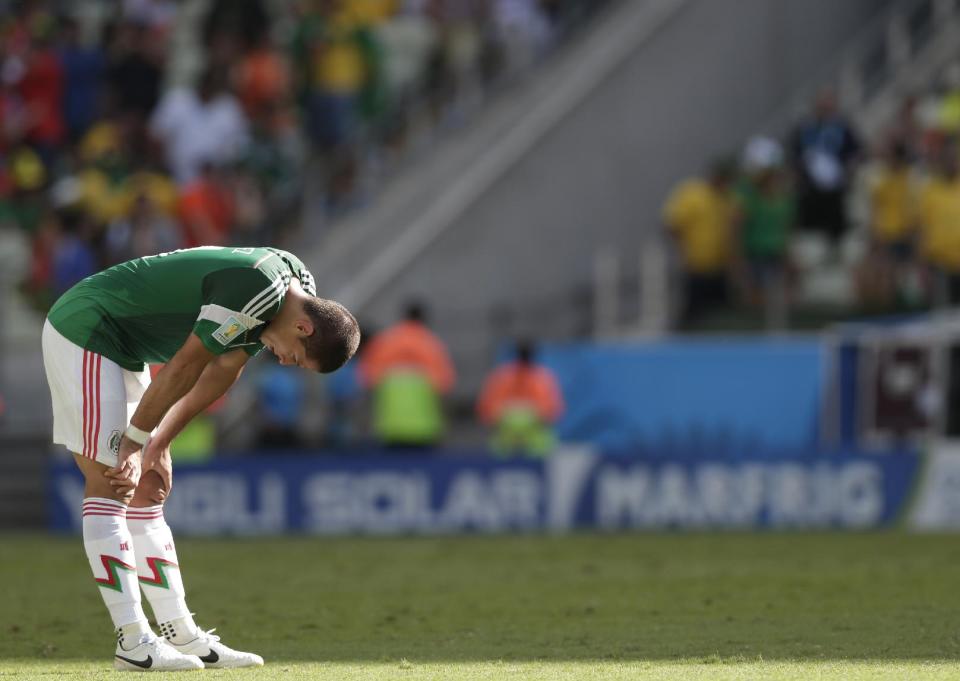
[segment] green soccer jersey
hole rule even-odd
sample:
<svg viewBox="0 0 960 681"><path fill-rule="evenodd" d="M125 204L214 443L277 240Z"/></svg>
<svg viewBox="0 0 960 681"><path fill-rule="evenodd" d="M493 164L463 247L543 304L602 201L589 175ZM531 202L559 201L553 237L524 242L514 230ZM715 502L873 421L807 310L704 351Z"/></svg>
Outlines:
<svg viewBox="0 0 960 681"><path fill-rule="evenodd" d="M240 347L252 356L261 350L260 333L282 306L291 278L297 278L306 292L316 296L314 279L302 262L290 253L278 249L254 247L240 248L204 246L144 257L121 263L85 279L70 289L55 303L47 316L53 327L76 345L103 355L129 371L141 371L145 363L167 363L193 332L207 349L218 355Z"/></svg>

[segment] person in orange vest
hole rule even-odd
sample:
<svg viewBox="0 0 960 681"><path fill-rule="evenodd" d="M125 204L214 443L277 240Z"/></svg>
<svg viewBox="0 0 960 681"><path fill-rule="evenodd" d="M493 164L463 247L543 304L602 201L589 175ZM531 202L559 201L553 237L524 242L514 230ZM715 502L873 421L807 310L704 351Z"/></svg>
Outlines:
<svg viewBox="0 0 960 681"><path fill-rule="evenodd" d="M499 455L518 454L544 456L554 448L556 441L552 427L562 414L564 405L560 388L552 370L535 363L535 347L530 341L517 342L515 361L501 366L494 370L484 383L477 404L477 411L481 422L495 429L490 442L491 449Z"/></svg>
<svg viewBox="0 0 960 681"><path fill-rule="evenodd" d="M444 420L440 398L452 389L455 379L455 372L445 344L426 326L424 307L415 301L407 306L403 320L379 334L371 341L360 362L360 373L363 384L373 390L373 429L378 441L390 447L407 448L428 447L437 445L443 436Z"/></svg>

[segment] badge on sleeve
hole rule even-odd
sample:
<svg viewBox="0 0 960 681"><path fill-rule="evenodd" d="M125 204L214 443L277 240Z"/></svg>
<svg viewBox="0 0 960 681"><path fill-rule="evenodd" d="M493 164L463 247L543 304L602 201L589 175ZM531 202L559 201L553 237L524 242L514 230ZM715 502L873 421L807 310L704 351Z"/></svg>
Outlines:
<svg viewBox="0 0 960 681"><path fill-rule="evenodd" d="M234 340L242 333L248 329L234 316L229 316L223 324L212 333L213 338L225 346Z"/></svg>

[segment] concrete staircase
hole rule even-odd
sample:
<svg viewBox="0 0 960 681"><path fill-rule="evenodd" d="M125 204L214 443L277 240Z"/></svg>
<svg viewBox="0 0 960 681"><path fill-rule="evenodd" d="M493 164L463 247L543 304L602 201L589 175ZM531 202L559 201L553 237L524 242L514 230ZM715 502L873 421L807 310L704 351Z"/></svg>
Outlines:
<svg viewBox="0 0 960 681"><path fill-rule="evenodd" d="M463 378L457 389L470 394L494 358L490 351L503 337L489 319L499 316L518 319L517 332L544 338L563 338L582 316L608 319L612 306L595 306L590 297L596 253L609 248L620 253L622 281L637 281L643 244L660 229L660 210L666 193L680 178L701 172L707 158L732 151L776 113L813 77L821 75L861 27L890 3L870 0L793 0L771 3L766 0L655 0L617 3L576 43L483 113L476 123L386 189L370 208L332 231L307 259L324 294L340 298L377 327L392 322L404 299L422 297L434 311L435 327L452 347ZM532 319L544 300L555 310L547 319ZM637 298L637 288L627 285L628 295Z"/></svg>

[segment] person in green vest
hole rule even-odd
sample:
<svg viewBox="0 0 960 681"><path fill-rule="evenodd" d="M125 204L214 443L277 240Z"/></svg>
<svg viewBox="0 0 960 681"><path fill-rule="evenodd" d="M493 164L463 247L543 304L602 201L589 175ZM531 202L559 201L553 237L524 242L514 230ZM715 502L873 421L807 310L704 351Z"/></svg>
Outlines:
<svg viewBox="0 0 960 681"><path fill-rule="evenodd" d="M756 136L747 143L743 159L744 175L737 187L736 193L740 208L740 247L744 265L743 278L746 296L750 305L765 308L768 323L778 326L784 325L788 296L788 248L790 235L795 219L795 203L793 194L786 183L783 171L784 155L780 144L769 138Z"/></svg>
<svg viewBox="0 0 960 681"><path fill-rule="evenodd" d="M402 320L373 338L361 359L360 370L363 383L373 391L373 430L378 441L388 447L401 448L420 448L436 446L441 441L445 426L441 398L453 388L456 373L444 343L427 327L424 306L417 301L408 305Z"/></svg>

